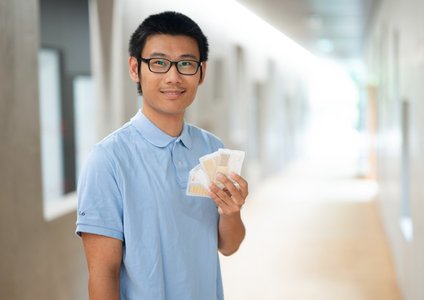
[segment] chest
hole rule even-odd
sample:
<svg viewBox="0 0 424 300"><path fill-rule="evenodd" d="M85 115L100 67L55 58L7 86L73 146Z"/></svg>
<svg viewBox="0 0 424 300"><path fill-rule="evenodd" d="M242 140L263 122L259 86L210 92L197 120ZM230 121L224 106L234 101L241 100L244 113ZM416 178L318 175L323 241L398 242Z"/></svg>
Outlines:
<svg viewBox="0 0 424 300"><path fill-rule="evenodd" d="M130 160L133 163L127 163L127 172L121 176L122 180L121 185L124 213L132 219L138 219L149 220L149 223L155 223L160 222L164 224L172 224L169 226L184 226L188 223L191 226L199 226L199 222L203 224L209 222L216 223L216 206L210 198L186 196L186 191L189 172L192 168L198 164L198 158L201 154L188 150L180 145L174 145L169 147L153 150L149 148L145 148L138 150Z"/></svg>

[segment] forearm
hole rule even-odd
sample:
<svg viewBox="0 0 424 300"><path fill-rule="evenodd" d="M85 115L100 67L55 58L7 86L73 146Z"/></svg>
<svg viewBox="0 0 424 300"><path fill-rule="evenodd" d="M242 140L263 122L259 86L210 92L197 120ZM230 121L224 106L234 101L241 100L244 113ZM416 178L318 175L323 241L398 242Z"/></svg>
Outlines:
<svg viewBox="0 0 424 300"><path fill-rule="evenodd" d="M119 273L117 274L100 275L90 274L89 277L89 300L120 300L120 284Z"/></svg>
<svg viewBox="0 0 424 300"><path fill-rule="evenodd" d="M222 254L227 256L235 253L238 249L245 236L245 228L241 218L240 211L232 215L221 215L218 227L218 249Z"/></svg>
<svg viewBox="0 0 424 300"><path fill-rule="evenodd" d="M222 254L227 256L232 254L237 251L245 235L245 228L241 218L240 210L243 205L248 194L248 184L240 175L233 173L229 176L240 186L237 189L233 182L224 175L218 172L217 178L225 187L225 189L221 189L213 182L209 187L209 194L213 200L217 205L220 216L218 227L218 249Z"/></svg>

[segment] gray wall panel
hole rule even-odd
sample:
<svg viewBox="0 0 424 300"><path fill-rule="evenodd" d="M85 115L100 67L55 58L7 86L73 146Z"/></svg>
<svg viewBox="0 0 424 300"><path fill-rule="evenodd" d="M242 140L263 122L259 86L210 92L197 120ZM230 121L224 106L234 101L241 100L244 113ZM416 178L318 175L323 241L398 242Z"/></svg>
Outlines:
<svg viewBox="0 0 424 300"><path fill-rule="evenodd" d="M0 173L0 237L1 241L0 254L0 299L14 300L37 299L84 299L86 284L86 268L81 243L74 233L75 217L73 213L48 223L43 220L42 207L39 119L38 106L37 56L39 40L38 0L2 0L0 6L0 118L1 122Z"/></svg>

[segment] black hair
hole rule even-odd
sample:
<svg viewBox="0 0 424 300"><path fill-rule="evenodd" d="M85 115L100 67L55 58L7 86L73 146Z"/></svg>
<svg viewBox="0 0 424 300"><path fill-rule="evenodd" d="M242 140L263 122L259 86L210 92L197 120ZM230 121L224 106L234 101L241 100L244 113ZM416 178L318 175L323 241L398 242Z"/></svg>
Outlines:
<svg viewBox="0 0 424 300"><path fill-rule="evenodd" d="M142 50L143 50L148 37L157 34L182 35L193 38L197 42L199 50L201 62L205 62L208 58L209 46L207 38L203 33L198 24L184 14L172 11L167 11L157 14L151 15L144 20L138 27L132 35L129 42L129 55L136 58L139 62L138 69L138 75L140 71L140 61ZM142 93L140 81L137 85L138 91L141 96ZM202 78L202 68L200 68L201 76Z"/></svg>

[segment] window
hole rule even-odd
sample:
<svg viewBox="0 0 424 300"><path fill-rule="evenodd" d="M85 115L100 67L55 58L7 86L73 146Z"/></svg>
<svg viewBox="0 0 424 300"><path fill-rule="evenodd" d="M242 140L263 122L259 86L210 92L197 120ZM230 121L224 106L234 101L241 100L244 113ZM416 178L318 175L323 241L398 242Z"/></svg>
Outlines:
<svg viewBox="0 0 424 300"><path fill-rule="evenodd" d="M94 110L96 106L96 100L93 94L93 88L90 65L90 49L88 0L69 1L65 0L40 0L40 25L41 37L39 55L39 99L41 134L41 154L44 216L47 221L74 210L76 206L76 197L75 193L78 174L82 164L91 148L96 141L96 123Z"/></svg>
<svg viewBox="0 0 424 300"><path fill-rule="evenodd" d="M413 237L413 225L411 216L410 197L410 169L409 146L409 130L410 108L408 100L403 100L401 104L401 118L402 126L401 124L402 134L402 156L401 161L402 165L401 170L401 176L402 180L401 185L401 198L401 209L400 224L402 232L406 241L412 241Z"/></svg>

